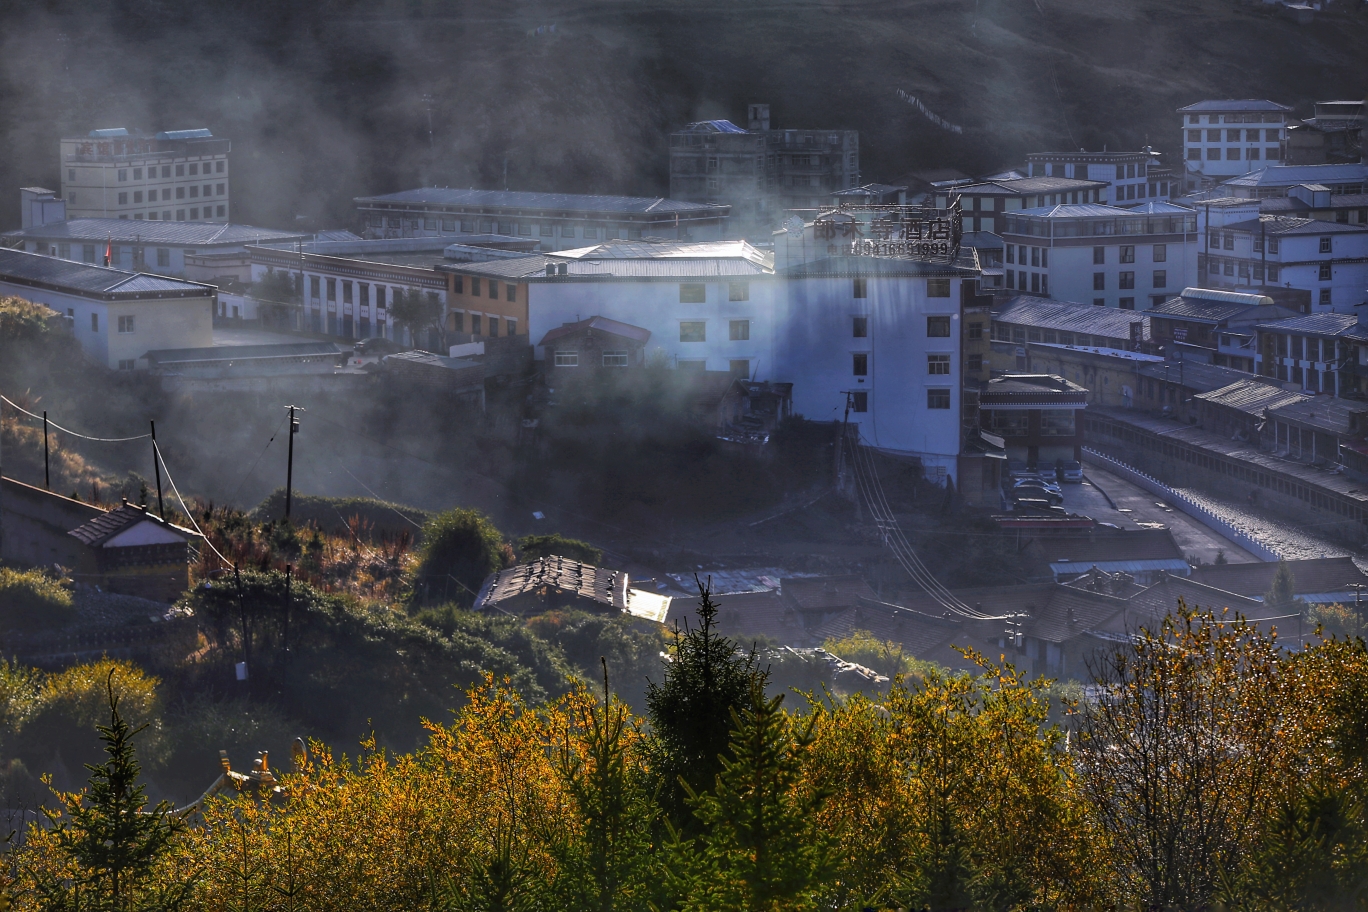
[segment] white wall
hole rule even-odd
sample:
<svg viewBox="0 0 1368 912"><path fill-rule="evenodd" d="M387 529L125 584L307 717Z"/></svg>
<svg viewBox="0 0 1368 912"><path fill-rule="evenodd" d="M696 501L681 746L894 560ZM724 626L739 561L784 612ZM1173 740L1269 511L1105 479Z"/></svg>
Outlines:
<svg viewBox="0 0 1368 912"><path fill-rule="evenodd" d="M1197 284L1197 235L1193 234L1187 242L1164 241L1164 261L1156 261L1154 239L1143 235L1097 238L1097 245L1059 247L1049 248L1049 267L1030 265L1030 249L1033 241L1037 246L1042 239L1008 235L1003 239L1014 246L1014 263L1004 262L1004 270L1013 270L1016 280L1012 287L1022 292L1021 273L1027 273L1025 293L1032 293L1031 273L1048 275L1049 297L1058 300L1092 304L1101 299L1107 307L1119 307L1121 297L1134 298L1134 309L1141 310L1150 308L1152 296L1163 295L1166 300L1177 296L1183 288ZM1124 271L1134 273L1134 289L1120 289L1120 274ZM1121 263L1121 246L1134 247L1134 263ZM1105 263L1094 263L1093 246L1103 246ZM1105 290L1094 289L1094 273L1104 273ZM1156 269L1166 272L1164 286L1156 287L1153 280ZM1023 245L1027 248L1027 262L1023 268L1020 255Z"/></svg>

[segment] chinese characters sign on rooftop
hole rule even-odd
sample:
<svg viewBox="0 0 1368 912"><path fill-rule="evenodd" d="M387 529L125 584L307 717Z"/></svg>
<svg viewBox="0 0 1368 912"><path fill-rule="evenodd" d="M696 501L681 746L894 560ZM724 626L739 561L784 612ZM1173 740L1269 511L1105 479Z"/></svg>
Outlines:
<svg viewBox="0 0 1368 912"><path fill-rule="evenodd" d="M842 205L840 210L821 215L812 223L817 242L827 242L828 255L850 256L905 257L922 259L953 260L958 256L962 235L962 220L960 204L957 196L948 209L895 205ZM857 217L855 212L870 213L868 221Z"/></svg>

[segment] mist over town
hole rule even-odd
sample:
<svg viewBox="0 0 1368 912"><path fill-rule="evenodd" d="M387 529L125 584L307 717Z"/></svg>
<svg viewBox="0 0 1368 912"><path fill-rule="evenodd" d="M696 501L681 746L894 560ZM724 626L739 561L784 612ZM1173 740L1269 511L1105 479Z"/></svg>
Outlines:
<svg viewBox="0 0 1368 912"><path fill-rule="evenodd" d="M0 908L22 910L766 910L1225 910L1346 912L1368 906L1368 296L1368 3L1363 0L680 0L50 2L0 8L0 318L0 835Z"/></svg>

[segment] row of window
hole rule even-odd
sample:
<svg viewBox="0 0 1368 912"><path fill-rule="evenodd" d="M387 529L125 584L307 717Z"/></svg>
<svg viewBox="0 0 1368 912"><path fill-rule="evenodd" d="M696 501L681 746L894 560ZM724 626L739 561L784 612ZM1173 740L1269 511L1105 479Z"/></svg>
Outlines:
<svg viewBox="0 0 1368 912"><path fill-rule="evenodd" d="M201 163L175 164L174 171L176 177L195 176L201 174ZM202 162L202 173L206 175L213 173L223 174L226 169L226 161L220 160L216 162ZM158 178L158 166L149 166L146 170L146 179L151 180ZM160 166L160 178L168 178L172 177L172 165ZM131 169L133 181L143 180L144 169L140 167ZM126 182L129 178L129 169L119 169L117 176L118 182ZM72 168L69 173L71 181L75 181L75 172Z"/></svg>
<svg viewBox="0 0 1368 912"><path fill-rule="evenodd" d="M197 207L188 209L188 220L197 221L201 219L201 215L205 219L226 217L226 205L211 206L205 205L202 210ZM149 212L145 215L147 220L153 220L172 221L172 212L168 210L160 212L160 217L156 211ZM187 221L187 210L178 208L175 212L175 221ZM132 218L139 221L144 219L144 213L135 213ZM120 214L118 218L128 220L128 214Z"/></svg>
<svg viewBox="0 0 1368 912"><path fill-rule="evenodd" d="M469 280L469 296L480 297L482 293L482 278L471 276ZM499 283L491 278L487 283L487 296L493 300L499 300ZM505 283L504 293L506 301L517 302L517 285L510 283ZM459 294L466 294L465 287L466 287L465 276L457 275L454 278L453 292Z"/></svg>
<svg viewBox="0 0 1368 912"><path fill-rule="evenodd" d="M369 226L376 229L388 228L399 229L406 227L415 230L440 231L446 233L483 234L494 234L529 237L535 235L548 238L554 237L596 239L641 239L642 229L622 229L599 225L585 226L545 223L483 221L474 219L458 219L382 217L373 217L367 221Z"/></svg>
<svg viewBox="0 0 1368 912"><path fill-rule="evenodd" d="M1213 230L1208 231L1207 245L1209 249L1235 250L1236 232ZM1267 238L1268 253L1276 254L1280 252L1280 239L1276 237ZM1253 247L1256 252L1263 252L1264 243L1262 234L1253 237ZM1322 238L1322 252L1329 252L1328 245L1329 238Z"/></svg>
<svg viewBox="0 0 1368 912"><path fill-rule="evenodd" d="M1226 147L1224 159L1230 161L1249 160L1261 160L1261 147L1245 147L1242 156L1240 147ZM1268 147L1263 150L1262 158L1271 161L1281 161L1281 149L1277 147ZM1205 152L1205 159L1213 161L1222 160L1222 149L1218 147L1208 147ZM1187 159L1191 161L1203 161L1203 149L1195 147L1187 149Z"/></svg>
<svg viewBox="0 0 1368 912"><path fill-rule="evenodd" d="M1135 279L1136 273L1132 271L1120 271L1118 275L1118 288L1122 290L1130 290L1136 288ZM1159 289L1167 287L1167 270L1152 270L1151 288ZM1106 290L1106 272L1094 272L1093 277L1093 290Z"/></svg>
<svg viewBox="0 0 1368 912"><path fill-rule="evenodd" d="M935 388L927 390L927 410L948 410L951 406L951 390L947 388ZM848 400L851 412L858 413L868 413L868 391L855 391L848 394Z"/></svg>
<svg viewBox="0 0 1368 912"><path fill-rule="evenodd" d="M98 246L94 244L83 244L81 248L81 262L97 264ZM156 248L156 265L161 268L169 268L171 264L170 250L166 248ZM72 245L68 243L55 244L55 256L64 259L72 259ZM144 265L142 260L144 253L143 248L131 248L134 267ZM123 250L120 246L110 246L111 262L116 264L122 260ZM47 254L49 249L44 245L40 244L37 252Z"/></svg>
<svg viewBox="0 0 1368 912"><path fill-rule="evenodd" d="M1263 141L1274 143L1281 141L1281 131L1277 127L1261 131L1257 129L1247 129L1243 131L1244 141L1254 143ZM1210 143L1231 142L1241 142L1242 131L1238 129L1228 129L1223 131L1219 129L1210 129L1205 131L1205 141ZM1203 131L1191 129L1187 131L1187 141L1195 143L1203 141Z"/></svg>
<svg viewBox="0 0 1368 912"><path fill-rule="evenodd" d="M993 341L1020 343L1029 342L1042 342L1052 344L1121 348L1125 347L1125 340L1053 329L1029 328L1001 323L993 323Z"/></svg>
<svg viewBox="0 0 1368 912"><path fill-rule="evenodd" d="M500 326L501 318L496 315L484 315L477 313L454 311L448 315L449 329L459 332L468 332L473 335L486 335L497 338L500 334ZM505 326L505 334L509 336L517 336L517 319L510 317L506 317L501 319ZM470 326L467 330L467 320ZM487 327L487 333L483 330Z"/></svg>
<svg viewBox="0 0 1368 912"><path fill-rule="evenodd" d="M1043 162L1033 162L1030 166L1030 176L1047 176L1063 178L1067 176L1065 172L1066 168L1064 164L1056 163L1047 165ZM1115 180L1135 179L1139 177L1144 177L1146 172L1141 170L1138 163L1115 164ZM1088 165L1083 163L1073 165L1073 179L1088 180Z"/></svg>
<svg viewBox="0 0 1368 912"><path fill-rule="evenodd" d="M1241 114L1213 114L1207 115L1206 123L1211 124L1224 123L1228 124L1241 123L1284 123L1284 115L1276 113L1243 113ZM1201 115L1189 113L1188 120L1189 125L1196 125L1202 123Z"/></svg>
<svg viewBox="0 0 1368 912"><path fill-rule="evenodd" d="M204 184L202 188L202 195L200 185L182 186L175 187L175 198L179 200L187 198L187 188L189 198L220 196L226 195L226 183ZM140 204L144 202L144 190L132 191L132 204ZM129 191L118 192L117 199L119 205L129 205ZM160 192L160 200L171 200L171 188L162 188ZM158 198L158 191L154 189L146 192L148 202L156 202Z"/></svg>
<svg viewBox="0 0 1368 912"><path fill-rule="evenodd" d="M613 368L629 366L629 352L625 350L606 350L601 353L601 366ZM554 353L554 363L556 367L577 367L580 363L578 350L562 350L558 349ZM750 364L747 360L747 372Z"/></svg>
<svg viewBox="0 0 1368 912"><path fill-rule="evenodd" d="M1206 258L1206 271L1209 275L1237 277L1244 280L1254 279L1261 282L1265 281L1265 268L1263 263L1211 256ZM1281 267L1269 264L1266 269L1268 283L1275 283L1279 281ZM1321 271L1323 279L1327 280L1331 277L1329 264L1323 264ZM1199 272L1203 266L1199 261Z"/></svg>
<svg viewBox="0 0 1368 912"><path fill-rule="evenodd" d="M706 342L706 321L681 321L679 325L679 342ZM744 319L728 320L728 341L749 341L751 321Z"/></svg>

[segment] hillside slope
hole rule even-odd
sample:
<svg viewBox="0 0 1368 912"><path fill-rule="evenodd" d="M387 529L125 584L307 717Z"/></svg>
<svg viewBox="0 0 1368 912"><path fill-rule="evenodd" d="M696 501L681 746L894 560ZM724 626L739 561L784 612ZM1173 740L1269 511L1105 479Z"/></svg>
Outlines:
<svg viewBox="0 0 1368 912"><path fill-rule="evenodd" d="M1179 138L1175 107L1206 97L1271 97L1308 113L1311 100L1368 94L1368 11L1298 26L1231 0L752 0L510 0L496 5L465 0L243 0L212 4L175 4L167 0L53 0L0 12L4 54L0 56L0 187L57 183L56 140L61 133L122 124L155 128L208 125L234 142L234 220L283 227L302 214L319 225L348 223L352 196L428 184L657 194L667 191L666 133L692 119L742 116L749 100L771 103L775 126L856 128L861 131L864 177L886 180L915 167L950 164L972 172L1014 164L1026 151L1077 147L1174 149ZM942 131L897 98L900 87L966 130L961 137ZM0 206L0 226L17 222L17 206Z"/></svg>

